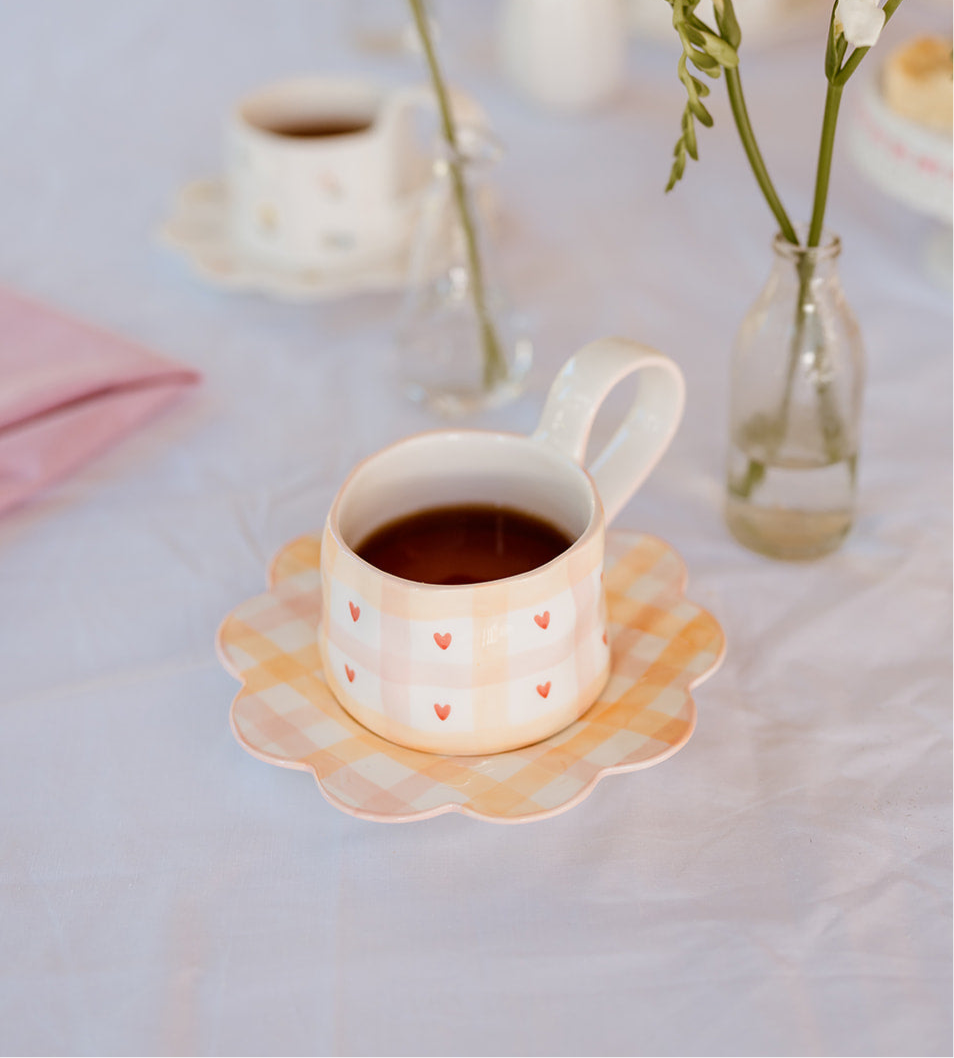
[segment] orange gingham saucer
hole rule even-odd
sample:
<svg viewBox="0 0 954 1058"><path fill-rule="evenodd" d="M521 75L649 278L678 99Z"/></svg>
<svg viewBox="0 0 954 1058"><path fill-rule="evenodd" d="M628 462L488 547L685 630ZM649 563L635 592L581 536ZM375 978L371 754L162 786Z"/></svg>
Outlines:
<svg viewBox="0 0 954 1058"><path fill-rule="evenodd" d="M400 747L367 730L344 711L330 691L321 672L316 633L320 609L319 536L304 536L286 546L271 563L269 591L240 605L224 620L218 631L217 650L225 668L244 685L231 706L230 723L240 745L269 764L312 771L325 798L348 814L379 821L403 822L455 811L495 822L513 823L537 820L563 812L583 800L604 775L646 768L667 759L686 744L696 724L696 707L689 692L717 669L726 650L723 630L710 614L685 599L686 570L679 556L660 539L618 529L607 534L605 576L611 643L611 676L599 699L578 721L543 741L516 750L479 757L437 755Z"/></svg>

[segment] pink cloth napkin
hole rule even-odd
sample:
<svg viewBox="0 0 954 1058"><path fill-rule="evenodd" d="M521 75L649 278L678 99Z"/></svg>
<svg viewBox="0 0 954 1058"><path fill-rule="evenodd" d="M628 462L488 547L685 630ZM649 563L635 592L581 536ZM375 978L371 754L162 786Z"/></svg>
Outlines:
<svg viewBox="0 0 954 1058"><path fill-rule="evenodd" d="M74 319L0 287L0 514L21 503L105 450L161 410L200 380L197 372L166 359L129 340Z"/></svg>

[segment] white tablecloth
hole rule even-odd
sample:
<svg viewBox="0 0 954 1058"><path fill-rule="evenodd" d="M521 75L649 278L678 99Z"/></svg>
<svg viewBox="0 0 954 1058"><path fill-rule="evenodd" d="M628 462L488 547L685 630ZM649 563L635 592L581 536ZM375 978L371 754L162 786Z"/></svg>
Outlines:
<svg viewBox="0 0 954 1058"><path fill-rule="evenodd" d="M228 728L235 683L214 656L214 630L227 611L264 588L267 561L289 539L318 528L344 472L365 454L436 421L400 397L387 373L399 296L386 293L296 305L209 288L153 237L182 184L221 172L220 122L231 101L256 84L302 70L355 71L393 85L422 79L420 60L356 51L344 3L152 0L4 5L0 38L0 281L201 369L205 382L194 396L34 503L0 520L0 718L0 1050L7 1054L710 1054L951 1054L951 289L926 275L923 252L933 223L885 197L859 176L839 139L828 218L843 240L842 279L864 330L869 365L857 525L840 552L812 564L778 564L740 548L721 520L729 347L736 325L767 274L773 225L744 161L720 84L714 85L715 130L700 130L701 159L671 195L662 194L683 103L672 42L632 41L624 96L609 110L579 118L553 116L514 94L494 64L493 4L439 3L447 70L487 108L507 149L495 183L508 218L500 244L515 297L534 320L537 355L527 395L475 424L530 431L555 370L584 341L611 332L637 337L673 355L688 379L687 415L672 448L618 524L662 536L686 559L690 597L717 616L729 640L723 669L696 691L699 726L682 752L651 770L608 777L574 809L542 822L507 828L453 814L400 826L357 820L327 804L309 775L268 766L243 752ZM744 74L753 119L790 212L807 215L823 93L824 9L746 54ZM944 7L906 4L878 48L950 19Z"/></svg>

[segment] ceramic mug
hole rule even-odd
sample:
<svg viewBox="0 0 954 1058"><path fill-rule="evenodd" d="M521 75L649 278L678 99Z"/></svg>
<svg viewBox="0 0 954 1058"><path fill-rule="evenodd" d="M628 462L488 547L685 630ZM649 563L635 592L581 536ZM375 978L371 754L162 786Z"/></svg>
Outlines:
<svg viewBox="0 0 954 1058"><path fill-rule="evenodd" d="M421 146L413 118L417 109L435 106L429 89L415 86L386 92L366 80L310 75L269 85L241 100L228 121L226 174L229 233L238 246L275 267L344 270L390 259L407 240L417 197L430 171L431 157ZM467 110L470 120L478 120L477 108L458 93L454 99L455 110Z"/></svg>
<svg viewBox="0 0 954 1058"><path fill-rule="evenodd" d="M603 577L605 528L649 474L671 441L683 413L684 385L680 369L664 355L624 338L606 338L587 345L567 362L552 385L537 429L531 436L475 430L443 430L414 435L370 456L351 472L333 501L323 533L320 558L322 607L318 638L325 679L343 708L366 727L391 741L419 750L450 754L488 754L539 741L573 722L595 701L609 677L610 654ZM378 527L419 510L461 504L489 504L520 509L556 527L574 542L547 564L515 577L466 585L435 585L406 580L375 568L355 552ZM582 466L592 422L605 397L620 380L636 372L639 385L632 407L610 442L587 470Z"/></svg>

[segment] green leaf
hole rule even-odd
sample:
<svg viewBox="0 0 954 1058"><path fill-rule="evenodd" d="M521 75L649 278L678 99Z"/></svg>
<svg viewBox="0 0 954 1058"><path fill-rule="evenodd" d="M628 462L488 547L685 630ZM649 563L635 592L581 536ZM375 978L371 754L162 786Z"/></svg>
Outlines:
<svg viewBox="0 0 954 1058"><path fill-rule="evenodd" d="M706 30L703 34L703 46L706 53L718 62L723 68L734 68L738 66L738 54L734 47L721 37Z"/></svg>
<svg viewBox="0 0 954 1058"><path fill-rule="evenodd" d="M714 127L714 118L704 105L696 99L690 99L688 105L692 113L701 124L708 128Z"/></svg>
<svg viewBox="0 0 954 1058"><path fill-rule="evenodd" d="M694 160L698 161L698 152L694 126L691 110L687 107L683 114L681 125L682 125L683 135L682 140L689 155Z"/></svg>
<svg viewBox="0 0 954 1058"><path fill-rule="evenodd" d="M706 46L706 34L705 27L697 21L686 21L683 35L685 38L684 43L688 42L697 49L707 53Z"/></svg>
<svg viewBox="0 0 954 1058"><path fill-rule="evenodd" d="M848 43L844 34L834 32L834 12L839 4L835 3L831 8L831 16L828 22L828 41L825 48L825 76L832 86L841 72L842 63L848 50Z"/></svg>
<svg viewBox="0 0 954 1058"><path fill-rule="evenodd" d="M708 85L699 79L689 75L698 97L704 97L710 94L710 89Z"/></svg>
<svg viewBox="0 0 954 1058"><path fill-rule="evenodd" d="M841 72L842 64L848 49L848 41L843 35L836 46L835 67L835 71L830 80L834 81Z"/></svg>
<svg viewBox="0 0 954 1058"><path fill-rule="evenodd" d="M701 0L668 0L673 11L672 22L682 45L682 51L677 67L679 79L686 89L687 101L681 119L681 134L674 149L674 160L666 190L671 190L684 174L687 157L699 160L695 121L708 128L714 126L714 118L701 101L711 90L703 80L689 72L689 63L702 75L714 79L722 75L723 70L734 70L738 64L737 47L742 38L731 0L721 0L721 9L717 8L716 14L719 33L715 31L694 13Z"/></svg>
<svg viewBox="0 0 954 1058"><path fill-rule="evenodd" d="M722 67L718 60L705 52L692 49L687 54L690 62L701 71L714 78L720 75Z"/></svg>
<svg viewBox="0 0 954 1058"><path fill-rule="evenodd" d="M840 64L840 59L838 55L838 39L844 40L844 35L835 33L835 10L837 6L837 1L832 8L829 23L825 59L825 73L827 81L832 82L837 74ZM844 53L842 50L842 58Z"/></svg>
<svg viewBox="0 0 954 1058"><path fill-rule="evenodd" d="M665 191L669 192L682 177L685 169L685 151L677 151L676 156Z"/></svg>
<svg viewBox="0 0 954 1058"><path fill-rule="evenodd" d="M733 7L732 0L722 0L721 11L717 4L714 8L717 25L724 40L734 49L738 49L742 39L742 33Z"/></svg>

